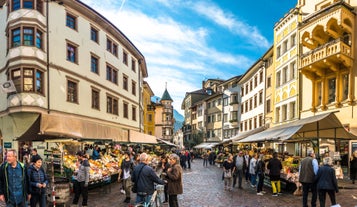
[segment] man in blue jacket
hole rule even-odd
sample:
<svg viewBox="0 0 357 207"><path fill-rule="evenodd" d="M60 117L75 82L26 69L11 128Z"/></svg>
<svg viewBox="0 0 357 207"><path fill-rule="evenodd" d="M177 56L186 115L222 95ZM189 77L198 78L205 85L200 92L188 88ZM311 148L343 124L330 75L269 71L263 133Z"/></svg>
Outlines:
<svg viewBox="0 0 357 207"><path fill-rule="evenodd" d="M31 196L29 193L30 191L28 183L28 179L26 166L22 163L17 161L17 153L14 149L10 149L7 153L7 161L2 164L0 168L0 201L5 201L7 207L27 207L27 201L30 200Z"/></svg>
<svg viewBox="0 0 357 207"><path fill-rule="evenodd" d="M132 181L137 187L137 191L136 204L146 202L144 203L149 203L153 194L155 190L154 182L155 183L156 183L164 185L165 181L161 180L155 172L151 167L147 165L149 162L149 157L150 156L145 153L141 153L143 154L140 154L140 162L135 168L133 172Z"/></svg>

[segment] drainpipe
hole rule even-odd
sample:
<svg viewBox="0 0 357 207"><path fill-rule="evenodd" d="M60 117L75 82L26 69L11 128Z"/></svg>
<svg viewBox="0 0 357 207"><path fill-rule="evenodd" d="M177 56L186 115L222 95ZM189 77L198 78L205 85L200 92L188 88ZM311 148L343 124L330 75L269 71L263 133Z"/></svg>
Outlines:
<svg viewBox="0 0 357 207"><path fill-rule="evenodd" d="M141 88L143 85L143 84L140 77L141 77L141 65L142 61L140 58L138 61L138 87L139 105L138 103L139 107L139 131L141 132L143 131L142 126L142 119L144 114L143 114L144 112L142 104L142 92Z"/></svg>
<svg viewBox="0 0 357 207"><path fill-rule="evenodd" d="M46 48L47 56L46 60L47 84L47 113L50 114L50 80L49 82L50 76L49 58L50 53L49 48L49 0L47 0L46 3Z"/></svg>

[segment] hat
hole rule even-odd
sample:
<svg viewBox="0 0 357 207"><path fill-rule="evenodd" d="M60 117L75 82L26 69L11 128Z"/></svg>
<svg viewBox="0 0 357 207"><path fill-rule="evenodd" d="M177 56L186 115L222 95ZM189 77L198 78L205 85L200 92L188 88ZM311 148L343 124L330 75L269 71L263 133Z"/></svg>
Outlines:
<svg viewBox="0 0 357 207"><path fill-rule="evenodd" d="M38 160L42 160L42 159L39 155L35 155L31 157L31 161L32 163L36 163Z"/></svg>
<svg viewBox="0 0 357 207"><path fill-rule="evenodd" d="M81 151L79 151L75 154L78 156L83 157L84 155L85 154Z"/></svg>

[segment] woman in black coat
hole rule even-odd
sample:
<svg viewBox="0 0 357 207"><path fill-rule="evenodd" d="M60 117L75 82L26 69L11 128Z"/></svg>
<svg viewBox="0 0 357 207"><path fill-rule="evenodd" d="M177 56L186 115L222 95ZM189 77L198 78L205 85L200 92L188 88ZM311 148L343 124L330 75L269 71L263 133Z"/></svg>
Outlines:
<svg viewBox="0 0 357 207"><path fill-rule="evenodd" d="M352 184L355 184L355 180L357 179L357 151L355 151L352 155L350 163L350 179L352 180Z"/></svg>
<svg viewBox="0 0 357 207"><path fill-rule="evenodd" d="M316 176L315 180L317 184L318 196L319 194L320 207L325 207L326 194L327 192L329 196L331 201L331 205L336 205L336 201L335 192L337 193L338 191L337 178L336 180L335 170L331 167L333 163L332 158L330 157L327 157L323 158L323 166L320 167Z"/></svg>

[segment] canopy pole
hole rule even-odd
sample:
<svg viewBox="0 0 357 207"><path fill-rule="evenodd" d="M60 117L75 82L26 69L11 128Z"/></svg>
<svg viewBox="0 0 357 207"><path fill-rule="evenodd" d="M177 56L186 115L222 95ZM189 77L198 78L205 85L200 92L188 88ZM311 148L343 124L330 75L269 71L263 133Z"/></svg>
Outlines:
<svg viewBox="0 0 357 207"><path fill-rule="evenodd" d="M317 150L318 148L317 152L317 156L321 161L320 156L320 152L319 141L320 141L319 138L320 140L319 133L319 121L317 121Z"/></svg>

